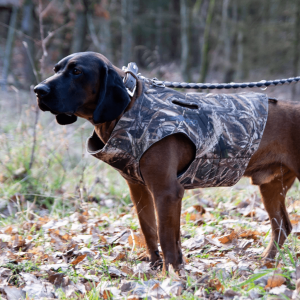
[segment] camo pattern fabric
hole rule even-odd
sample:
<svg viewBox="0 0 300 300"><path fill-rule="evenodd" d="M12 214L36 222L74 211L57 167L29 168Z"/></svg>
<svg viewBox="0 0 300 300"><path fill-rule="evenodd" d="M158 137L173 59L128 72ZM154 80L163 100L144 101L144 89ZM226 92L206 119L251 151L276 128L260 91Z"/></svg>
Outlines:
<svg viewBox="0 0 300 300"><path fill-rule="evenodd" d="M153 86L144 82L143 91L130 110L123 115L114 129L108 142L104 145L94 131L87 143L87 149L90 154L107 163L119 171L124 178L132 182L144 184L139 167L139 160L149 147L167 136L178 133L184 134L193 142L196 147L195 159L184 173L178 175L178 179L185 189L225 186L231 186L237 183L244 173L249 161L259 146L268 116L268 99L265 94L255 93L220 94L190 93L184 94L168 88Z"/></svg>

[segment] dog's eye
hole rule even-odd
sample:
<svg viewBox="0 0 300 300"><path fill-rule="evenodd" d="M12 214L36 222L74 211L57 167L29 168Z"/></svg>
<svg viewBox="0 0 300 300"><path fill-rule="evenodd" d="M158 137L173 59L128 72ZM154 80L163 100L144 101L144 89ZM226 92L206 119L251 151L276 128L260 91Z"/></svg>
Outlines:
<svg viewBox="0 0 300 300"><path fill-rule="evenodd" d="M80 70L76 68L74 68L72 72L74 75L78 75L82 73L81 70Z"/></svg>

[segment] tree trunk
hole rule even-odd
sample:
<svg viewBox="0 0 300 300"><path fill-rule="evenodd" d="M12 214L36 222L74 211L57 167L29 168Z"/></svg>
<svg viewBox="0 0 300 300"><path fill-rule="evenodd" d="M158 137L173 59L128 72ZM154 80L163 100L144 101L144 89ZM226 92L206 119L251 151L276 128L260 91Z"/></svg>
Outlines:
<svg viewBox="0 0 300 300"><path fill-rule="evenodd" d="M237 74L236 76L239 81L242 81L245 77L245 72L244 53L244 48L245 28L244 21L246 17L248 10L247 4L246 4L241 7L241 17L239 18L238 25L237 44Z"/></svg>
<svg viewBox="0 0 300 300"><path fill-rule="evenodd" d="M24 63L24 73L25 83L28 87L36 82L35 77L30 60L28 56L29 54L33 60L34 56L34 45L33 40L26 36L33 37L34 25L34 6L32 0L26 0L23 6L23 14L21 28L23 33L26 35L23 40L27 43L27 51L24 47L22 50L23 59Z"/></svg>
<svg viewBox="0 0 300 300"><path fill-rule="evenodd" d="M86 13L86 9L83 5L83 7L79 9L77 9L75 22L73 34L73 39L72 43L71 50L72 53L84 51L84 44L86 35L87 23Z"/></svg>
<svg viewBox="0 0 300 300"><path fill-rule="evenodd" d="M2 73L2 81L4 91L6 89L7 81L8 76L10 67L12 50L13 50L13 46L15 31L16 23L17 19L18 7L13 7L12 12L10 18L10 20L8 32L6 44L4 57L4 61Z"/></svg>
<svg viewBox="0 0 300 300"><path fill-rule="evenodd" d="M204 1L200 0L196 0L191 8L190 19L190 51L192 55L190 61L191 75L193 72L193 68L201 65L201 53L203 42L203 34L205 27L205 19L204 21L202 15L203 3Z"/></svg>
<svg viewBox="0 0 300 300"><path fill-rule="evenodd" d="M185 81L189 81L190 79L189 57L190 53L189 44L189 9L187 4L187 0L180 0L180 8L181 30L181 70L182 76Z"/></svg>
<svg viewBox="0 0 300 300"><path fill-rule="evenodd" d="M300 38L300 4L299 0L295 0L295 18L294 37L294 49L293 68L293 75L295 76L299 76L298 72L299 60L299 54L300 48L299 50ZM293 84L292 89L292 99L294 99L296 98L297 90L297 85L295 84Z"/></svg>
<svg viewBox="0 0 300 300"><path fill-rule="evenodd" d="M69 26L68 26L64 28L57 33L57 40L61 41L58 46L57 44L58 54L58 59L60 59L70 54L71 50L72 42L72 31L74 31L74 29ZM68 23L70 21L67 10L65 10L62 16L64 20L64 24Z"/></svg>
<svg viewBox="0 0 300 300"><path fill-rule="evenodd" d="M158 5L156 17L155 24L156 25L155 38L156 49L158 52L160 56L162 52L162 29L163 31L162 24L162 17L163 11L162 13L162 8L161 4L158 3L157 5Z"/></svg>
<svg viewBox="0 0 300 300"><path fill-rule="evenodd" d="M237 37L237 66L236 79L240 81L242 80L243 76L243 64L244 54L243 41L244 37L243 32L239 27L239 29Z"/></svg>
<svg viewBox="0 0 300 300"><path fill-rule="evenodd" d="M231 82L235 80L237 69L237 64L238 56L237 58L238 46L238 0L234 0L232 4L232 16L230 21L231 25L229 31L229 38L227 42L226 40L226 55L229 57L226 57L226 66L224 78L224 82Z"/></svg>
<svg viewBox="0 0 300 300"><path fill-rule="evenodd" d="M133 22L132 13L132 0L122 0L122 5L121 9L122 17L121 21L122 31L122 63L125 67L131 61L132 53L132 20Z"/></svg>
<svg viewBox="0 0 300 300"><path fill-rule="evenodd" d="M111 48L111 36L110 21L109 19L101 18L100 21L100 43L101 53L108 57L112 57Z"/></svg>
<svg viewBox="0 0 300 300"><path fill-rule="evenodd" d="M224 73L224 81L227 82L227 74L229 70L230 66L231 43L231 39L230 28L228 20L228 9L230 0L223 0L222 15L221 30L222 40L221 44L223 49Z"/></svg>
<svg viewBox="0 0 300 300"><path fill-rule="evenodd" d="M99 40L96 32L96 28L94 23L93 16L89 13L87 13L87 22L91 38L94 45L96 49L96 51L102 53L104 55L106 55L102 52L101 51L101 45L100 40Z"/></svg>
<svg viewBox="0 0 300 300"><path fill-rule="evenodd" d="M212 18L214 8L215 0L210 0L208 10L206 21L206 25L205 26L203 44L202 49L202 53L200 77L199 82L205 82L206 77L209 63L208 55L209 49L209 37L210 29Z"/></svg>

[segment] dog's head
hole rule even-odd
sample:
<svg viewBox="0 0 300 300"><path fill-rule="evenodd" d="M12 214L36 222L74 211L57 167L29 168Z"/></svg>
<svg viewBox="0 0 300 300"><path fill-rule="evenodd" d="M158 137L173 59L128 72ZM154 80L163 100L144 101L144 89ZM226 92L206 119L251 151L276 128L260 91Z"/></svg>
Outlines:
<svg viewBox="0 0 300 300"><path fill-rule="evenodd" d="M44 111L49 111L56 115L57 122L62 125L70 124L76 121L78 116L85 118L91 121L95 124L112 121L122 114L130 102L129 97L121 77L116 71L115 67L103 55L92 52L82 52L73 54L66 57L57 63L54 68L55 74L42 82L34 88L37 98L39 108Z"/></svg>

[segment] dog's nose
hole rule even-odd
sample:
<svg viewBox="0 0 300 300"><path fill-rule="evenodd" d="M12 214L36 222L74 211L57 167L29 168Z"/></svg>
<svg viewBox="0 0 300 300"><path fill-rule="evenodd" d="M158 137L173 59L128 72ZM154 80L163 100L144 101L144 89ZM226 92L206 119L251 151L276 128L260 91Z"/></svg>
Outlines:
<svg viewBox="0 0 300 300"><path fill-rule="evenodd" d="M47 86L43 84L38 84L38 85L34 87L34 91L37 95L39 97L43 97L49 94L50 90L51 89Z"/></svg>

